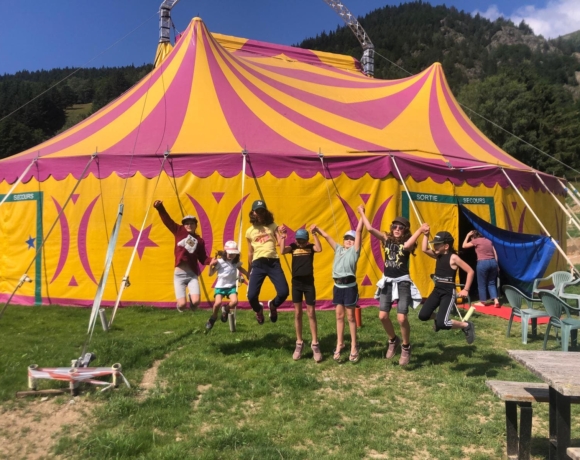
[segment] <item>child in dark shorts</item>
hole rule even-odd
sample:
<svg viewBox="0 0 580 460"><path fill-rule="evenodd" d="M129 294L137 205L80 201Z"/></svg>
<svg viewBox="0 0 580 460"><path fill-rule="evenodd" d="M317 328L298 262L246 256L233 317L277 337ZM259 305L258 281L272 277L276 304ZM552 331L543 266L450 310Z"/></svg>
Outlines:
<svg viewBox="0 0 580 460"><path fill-rule="evenodd" d="M357 341L357 330L354 310L358 301L358 287L356 279L356 273L357 263L360 256L363 222L361 217L358 223L356 231L350 230L345 233L343 239L343 246L338 244L325 232L315 225L311 228L312 233L317 233L324 237L335 252L333 267L334 288L333 293L333 302L336 306L337 346L333 353L333 359L338 362L341 360L341 351L345 348L344 339L344 318L346 310L351 338L351 348L349 361L355 363L359 361L359 347Z"/></svg>
<svg viewBox="0 0 580 460"><path fill-rule="evenodd" d="M305 229L299 229L295 235L295 242L289 245L285 244L287 234L285 226L280 226L279 231L281 235L280 242L280 254L292 253L292 299L295 309L295 326L297 339L293 359L298 361L301 357L304 344L302 334L303 298L306 303L312 338L311 348L313 352L313 358L317 363L323 361L317 335L317 323L315 309L316 295L313 272L314 253L323 251L317 234L313 233L314 244L309 242L309 232Z"/></svg>

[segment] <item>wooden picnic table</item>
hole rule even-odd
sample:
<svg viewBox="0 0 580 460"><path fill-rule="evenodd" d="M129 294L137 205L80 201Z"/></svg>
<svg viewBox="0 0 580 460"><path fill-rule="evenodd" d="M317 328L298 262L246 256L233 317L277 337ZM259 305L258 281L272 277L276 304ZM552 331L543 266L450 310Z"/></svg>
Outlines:
<svg viewBox="0 0 580 460"><path fill-rule="evenodd" d="M549 459L570 459L566 452L570 444L570 418L571 396L580 397L580 353L568 352L527 351L523 350L508 350L508 355L520 363L549 385L549 404L550 408L549 427L550 446Z"/></svg>

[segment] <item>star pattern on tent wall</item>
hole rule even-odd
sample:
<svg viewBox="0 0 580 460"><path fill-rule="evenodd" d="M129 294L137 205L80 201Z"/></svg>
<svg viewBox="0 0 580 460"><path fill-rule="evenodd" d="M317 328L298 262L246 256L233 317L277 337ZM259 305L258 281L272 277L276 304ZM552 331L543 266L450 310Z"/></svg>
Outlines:
<svg viewBox="0 0 580 460"><path fill-rule="evenodd" d="M144 229L138 244L137 248L137 252L140 260L141 259L145 249L148 247L158 247L158 245L151 240L149 236L152 226L152 224ZM132 235L132 239L123 245L125 247L135 247L139 234L139 230L130 224Z"/></svg>
<svg viewBox="0 0 580 460"><path fill-rule="evenodd" d="M29 234L29 239L25 241L28 246L27 250L28 249L33 249L35 248L34 243L35 243L35 239L30 235Z"/></svg>

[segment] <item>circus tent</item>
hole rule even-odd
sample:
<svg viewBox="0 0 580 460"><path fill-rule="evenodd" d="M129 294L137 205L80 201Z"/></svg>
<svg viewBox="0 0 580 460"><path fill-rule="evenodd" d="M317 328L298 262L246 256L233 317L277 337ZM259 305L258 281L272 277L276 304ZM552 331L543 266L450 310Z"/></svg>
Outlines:
<svg viewBox="0 0 580 460"><path fill-rule="evenodd" d="M131 287L124 292L123 303L174 306L172 237L151 208L152 199L162 199L174 221L186 213L198 216L202 236L215 252L229 239L239 240L239 227L247 228L250 202L262 197L280 224L286 224L291 233L315 222L336 238L356 225L356 206L364 202L376 228L385 228L397 214L408 216L414 229L419 225L414 207L435 231L446 230L460 238L458 202L495 226L523 233L540 234L541 228L510 184L510 178L556 240L565 241L565 219L534 171L497 147L475 127L452 95L439 62L416 75L398 80L378 80L365 76L354 58L210 33L201 19L195 17L174 46L156 60L156 68L126 93L81 123L32 149L0 161L0 199L16 180L22 180L0 209L0 300L10 293L33 258L32 282L24 285L13 300L23 304L91 304L105 262L107 247L120 199L126 204L113 262L113 276L105 288L103 304L112 304L117 294L119 281L133 254L138 255L131 269ZM366 234L358 273L362 305L371 303L383 262L380 245ZM332 253L327 245L314 262L319 305L330 306ZM411 262L411 274L424 296L429 292L433 262L419 253ZM561 187L553 176L539 175L554 193L561 194ZM205 270L202 298L210 299L212 281ZM551 268L565 265L559 253L553 259ZM35 254L53 223L55 230ZM270 299L274 289L266 285L264 300ZM248 250L244 241L242 252L244 261ZM282 264L289 276L289 260Z"/></svg>

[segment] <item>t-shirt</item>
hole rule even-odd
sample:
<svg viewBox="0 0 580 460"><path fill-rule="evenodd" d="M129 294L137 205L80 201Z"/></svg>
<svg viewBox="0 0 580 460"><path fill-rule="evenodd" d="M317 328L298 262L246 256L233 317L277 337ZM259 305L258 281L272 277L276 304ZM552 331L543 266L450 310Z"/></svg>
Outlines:
<svg viewBox="0 0 580 460"><path fill-rule="evenodd" d="M356 276L357 261L358 261L360 254L360 248L357 252L354 245L347 249L336 243L333 265L333 278L343 278L349 276Z"/></svg>
<svg viewBox="0 0 580 460"><path fill-rule="evenodd" d="M277 242L276 234L277 224L273 223L267 226L253 224L246 232L246 238L249 239L254 250L253 256L253 260L261 258L277 258L279 257L276 250Z"/></svg>
<svg viewBox="0 0 580 460"><path fill-rule="evenodd" d="M495 256L493 248L493 243L487 238L482 237L480 238L471 239L471 243L474 245L477 257L477 260L482 260L495 259Z"/></svg>
<svg viewBox="0 0 580 460"><path fill-rule="evenodd" d="M409 262L410 252L404 249L404 244L399 244L387 241L384 244L385 261L384 268L384 276L391 278L398 278L402 276L409 275Z"/></svg>
<svg viewBox="0 0 580 460"><path fill-rule="evenodd" d="M300 247L295 243L291 243L290 246L292 250L292 277L313 277L314 244L309 243L304 247Z"/></svg>
<svg viewBox="0 0 580 460"><path fill-rule="evenodd" d="M214 288L221 288L232 287L236 285L237 279L237 269L243 264L239 261L235 264L233 264L229 261L219 258L218 257L217 262L215 269L217 273L217 280Z"/></svg>

